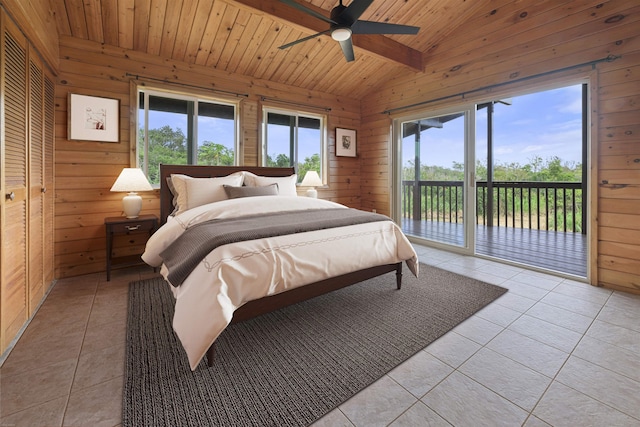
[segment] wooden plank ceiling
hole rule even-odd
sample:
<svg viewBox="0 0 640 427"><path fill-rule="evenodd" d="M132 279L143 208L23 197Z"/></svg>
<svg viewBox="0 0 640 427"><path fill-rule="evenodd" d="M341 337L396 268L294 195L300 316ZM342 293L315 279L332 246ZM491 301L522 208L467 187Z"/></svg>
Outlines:
<svg viewBox="0 0 640 427"><path fill-rule="evenodd" d="M338 43L327 34L282 50L277 47L327 29L329 24L276 0L90 0L53 0L59 34L107 44L213 68L230 73L236 73L298 87L359 99L388 79L401 74L422 72L430 54L453 33L469 29L468 21L487 15L496 5L507 1L473 0L375 0L360 18L366 20L416 26L422 28L417 35L353 35L355 62L346 62ZM338 0L295 0L328 17L332 8L338 4Z"/></svg>

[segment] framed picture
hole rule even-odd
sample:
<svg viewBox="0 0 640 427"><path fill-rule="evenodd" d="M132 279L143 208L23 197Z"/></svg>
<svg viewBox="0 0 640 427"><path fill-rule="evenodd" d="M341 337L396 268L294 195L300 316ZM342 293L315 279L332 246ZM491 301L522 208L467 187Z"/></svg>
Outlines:
<svg viewBox="0 0 640 427"><path fill-rule="evenodd" d="M112 142L118 142L119 136L119 100L107 98L82 95L78 94L69 94L68 111L69 115L68 126L68 138L72 140L82 140Z"/></svg>
<svg viewBox="0 0 640 427"><path fill-rule="evenodd" d="M348 129L336 128L336 156L356 157L356 131Z"/></svg>

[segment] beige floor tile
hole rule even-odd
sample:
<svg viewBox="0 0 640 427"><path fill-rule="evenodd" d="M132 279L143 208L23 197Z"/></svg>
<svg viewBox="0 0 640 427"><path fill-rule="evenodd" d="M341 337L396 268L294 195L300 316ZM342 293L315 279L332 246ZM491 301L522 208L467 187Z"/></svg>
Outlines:
<svg viewBox="0 0 640 427"><path fill-rule="evenodd" d="M573 298L566 295L554 292L551 292L539 301L541 302L586 316L591 318L595 318L603 307L602 303L596 303L577 298Z"/></svg>
<svg viewBox="0 0 640 427"><path fill-rule="evenodd" d="M339 409L335 409L311 425L311 427L355 427L348 419Z"/></svg>
<svg viewBox="0 0 640 427"><path fill-rule="evenodd" d="M587 301L599 304L604 304L609 299L613 292L612 290L600 287L597 287L586 283L578 282L567 279L554 289L555 292L569 296L573 298L578 298Z"/></svg>
<svg viewBox="0 0 640 427"><path fill-rule="evenodd" d="M577 344L582 336L581 334L551 323L525 314L512 323L508 328L510 330L556 348L567 353L571 352Z"/></svg>
<svg viewBox="0 0 640 427"><path fill-rule="evenodd" d="M531 414L523 426L524 427L554 427Z"/></svg>
<svg viewBox="0 0 640 427"><path fill-rule="evenodd" d="M71 393L64 419L63 426L81 426L104 427L111 427L121 422L122 412L122 400L123 378L119 377L94 386L90 388Z"/></svg>
<svg viewBox="0 0 640 427"><path fill-rule="evenodd" d="M627 307L626 304L622 304L622 307L618 307L608 304L604 306L598 315L597 319L603 321L630 329L640 333L640 304L639 302L635 309Z"/></svg>
<svg viewBox="0 0 640 427"><path fill-rule="evenodd" d="M453 371L453 368L438 359L425 351L421 351L391 371L388 375L417 398L421 397Z"/></svg>
<svg viewBox="0 0 640 427"><path fill-rule="evenodd" d="M498 304L491 304L479 311L479 312L475 314L479 317L501 326L506 327L523 314L519 312Z"/></svg>
<svg viewBox="0 0 640 427"><path fill-rule="evenodd" d="M503 330L503 327L475 315L464 321L452 330L457 333L466 337L474 341L479 344L483 345L487 343Z"/></svg>
<svg viewBox="0 0 640 427"><path fill-rule="evenodd" d="M509 292L514 294L537 301L544 297L550 291L548 290L529 285L509 279L499 285L505 288L509 289Z"/></svg>
<svg viewBox="0 0 640 427"><path fill-rule="evenodd" d="M32 329L28 328L8 357L1 369L2 375L10 375L23 374L31 370L37 369L50 364L68 361L77 361L82 345L84 333L84 324L78 323L66 334L61 331L50 331L50 333L36 334L32 333Z"/></svg>
<svg viewBox="0 0 640 427"><path fill-rule="evenodd" d="M528 337L506 329L485 346L486 347L501 354L550 378L554 377L568 358L569 354Z"/></svg>
<svg viewBox="0 0 640 427"><path fill-rule="evenodd" d="M558 382L554 382L533 412L536 417L555 427L573 427L577 426L586 427L616 426L621 427L626 426L630 427L639 425L639 421L625 414Z"/></svg>
<svg viewBox="0 0 640 427"><path fill-rule="evenodd" d="M552 290L561 283L563 279L560 278L542 274L539 274L533 271L525 270L525 271L514 276L510 280L522 283L528 285L544 289L549 291Z"/></svg>
<svg viewBox="0 0 640 427"><path fill-rule="evenodd" d="M474 355L457 370L461 372L510 401L516 404L527 411L531 411L550 383L552 379L487 348L483 348Z"/></svg>
<svg viewBox="0 0 640 427"><path fill-rule="evenodd" d="M125 345L126 339L126 322L123 322L120 318L114 322L99 324L92 324L87 327L82 345L82 352L92 352L101 350L113 346Z"/></svg>
<svg viewBox="0 0 640 427"><path fill-rule="evenodd" d="M0 425L10 427L55 427L62 426L64 412L69 398L65 396L50 401L10 415L0 419Z"/></svg>
<svg viewBox="0 0 640 427"><path fill-rule="evenodd" d="M639 332L596 319L585 335L602 341L609 343L633 352L640 355L640 332Z"/></svg>
<svg viewBox="0 0 640 427"><path fill-rule="evenodd" d="M122 378L124 373L125 346L123 342L122 345L112 346L101 350L90 352L82 352L79 359L71 391L73 393L80 390L85 389L118 377Z"/></svg>
<svg viewBox="0 0 640 427"><path fill-rule="evenodd" d="M592 317L585 316L577 313L542 302L538 302L525 313L528 315L540 319L582 334L589 328L593 321Z"/></svg>
<svg viewBox="0 0 640 427"><path fill-rule="evenodd" d="M624 375L640 383L640 356L638 353L615 346L587 336L584 336L574 351L572 355L611 370L619 374ZM638 390L639 396L640 401L640 390Z"/></svg>
<svg viewBox="0 0 640 427"><path fill-rule="evenodd" d="M525 420L529 413L487 388L466 376L456 371L423 397L421 401L443 418L454 426L459 427L498 426L520 426Z"/></svg>
<svg viewBox="0 0 640 427"><path fill-rule="evenodd" d="M557 381L628 415L640 420L640 407L638 403L638 390L640 390L640 383L622 375L579 358L571 356L556 378Z"/></svg>
<svg viewBox="0 0 640 427"><path fill-rule="evenodd" d="M369 427L386 426L398 417L407 409L418 400L389 377L385 376L338 407L356 427L365 426Z"/></svg>
<svg viewBox="0 0 640 427"><path fill-rule="evenodd" d="M2 403L0 416L5 416L42 404L69 394L77 361L73 359L57 363L50 364L22 373L11 375L0 375L0 390L2 390Z"/></svg>
<svg viewBox="0 0 640 427"><path fill-rule="evenodd" d="M450 424L420 401L416 403L393 422L390 425L390 427L414 427L418 426L431 427L450 427Z"/></svg>
<svg viewBox="0 0 640 427"><path fill-rule="evenodd" d="M481 348L481 345L453 331L448 333L431 344L425 350L455 369L459 366Z"/></svg>
<svg viewBox="0 0 640 427"><path fill-rule="evenodd" d="M520 313L524 313L534 305L536 304L537 300L521 296L511 292L508 292L496 300L495 303L496 304L503 306Z"/></svg>

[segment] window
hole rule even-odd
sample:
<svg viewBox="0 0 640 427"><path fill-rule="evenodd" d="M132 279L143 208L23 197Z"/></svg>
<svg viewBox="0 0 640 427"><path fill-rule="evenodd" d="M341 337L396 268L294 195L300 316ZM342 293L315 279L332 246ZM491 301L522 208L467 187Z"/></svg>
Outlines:
<svg viewBox="0 0 640 427"><path fill-rule="evenodd" d="M325 167L326 155L325 120L324 116L268 108L264 110L263 122L265 126L263 145L262 166L279 167L295 166L298 174L298 182L302 181L306 172L310 170L316 171L322 178L323 182L326 182Z"/></svg>
<svg viewBox="0 0 640 427"><path fill-rule="evenodd" d="M146 174L152 184L159 184L159 164L192 164L215 165L237 165L238 142L237 133L237 105L233 103L199 97L191 95L140 88L138 92L138 124L137 129L138 165Z"/></svg>

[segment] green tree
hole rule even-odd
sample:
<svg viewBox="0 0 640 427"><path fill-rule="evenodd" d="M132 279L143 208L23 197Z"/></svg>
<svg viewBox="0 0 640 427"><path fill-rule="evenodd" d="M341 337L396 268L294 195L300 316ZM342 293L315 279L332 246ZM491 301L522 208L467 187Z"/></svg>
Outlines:
<svg viewBox="0 0 640 427"><path fill-rule="evenodd" d="M223 145L209 141L205 141L198 149L198 164L206 165L227 166L234 165L234 151Z"/></svg>
<svg viewBox="0 0 640 427"><path fill-rule="evenodd" d="M187 164L187 148L186 137L181 129L174 130L171 126L166 125L158 129L151 129L147 132L149 141L147 163L149 180L153 184L159 184L159 164ZM139 161L141 165L144 163L144 152L139 149ZM141 129L139 135L139 140L143 141L143 134Z"/></svg>

